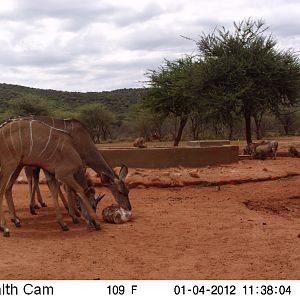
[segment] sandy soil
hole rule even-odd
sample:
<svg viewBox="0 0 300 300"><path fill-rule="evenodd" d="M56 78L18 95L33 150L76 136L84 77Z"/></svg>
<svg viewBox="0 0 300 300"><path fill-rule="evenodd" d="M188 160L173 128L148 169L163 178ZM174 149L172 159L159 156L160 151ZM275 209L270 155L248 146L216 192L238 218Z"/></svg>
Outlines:
<svg viewBox="0 0 300 300"><path fill-rule="evenodd" d="M219 167L188 170L179 168L180 176L191 180L180 180L186 186L159 188L154 186L143 188L150 176L156 176L161 172L161 178L173 176L174 170L156 170L153 175L149 169L145 182L130 191L130 196L133 207L133 220L121 225L103 223L101 215L102 209L113 202L111 194L99 186L98 191L105 192L106 196L98 208L98 214L103 229L97 232L88 228L83 220L79 225L72 224L70 219L65 213L65 218L70 228L70 232L61 232L55 220L55 215L49 191L45 185L41 185L42 192L49 207L40 209L37 216L31 216L28 210L27 184L17 184L14 188L14 198L18 214L22 222L22 228L15 228L11 225L11 238L1 238L0 249L2 256L0 263L0 279L239 279L300 279L300 176L288 176L290 172L300 171L300 159L280 158L275 161L244 161L237 164ZM267 181L238 184L232 179L245 178L244 182L254 180L267 172ZM214 182L215 186L203 186L192 181L199 179ZM143 170L132 170L130 181L136 176L142 176ZM195 172L201 177L189 176L190 172ZM163 176L162 172L171 172ZM140 171L142 174L132 174Z"/></svg>

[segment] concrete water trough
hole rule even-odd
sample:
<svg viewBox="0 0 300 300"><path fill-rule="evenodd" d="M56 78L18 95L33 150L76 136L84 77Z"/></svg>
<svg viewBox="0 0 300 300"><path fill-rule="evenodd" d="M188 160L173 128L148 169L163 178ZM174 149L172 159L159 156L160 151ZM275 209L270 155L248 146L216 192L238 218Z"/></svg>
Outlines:
<svg viewBox="0 0 300 300"><path fill-rule="evenodd" d="M109 148L99 149L109 164L113 167L120 166L125 163L128 167L139 168L163 168L183 166L184 167L199 167L234 163L238 161L238 146L224 145L226 146L200 147L158 147L136 148L131 147L123 148Z"/></svg>
<svg viewBox="0 0 300 300"><path fill-rule="evenodd" d="M217 146L230 145L230 140L195 140L193 141L188 141L187 144L188 146L195 147L204 147Z"/></svg>

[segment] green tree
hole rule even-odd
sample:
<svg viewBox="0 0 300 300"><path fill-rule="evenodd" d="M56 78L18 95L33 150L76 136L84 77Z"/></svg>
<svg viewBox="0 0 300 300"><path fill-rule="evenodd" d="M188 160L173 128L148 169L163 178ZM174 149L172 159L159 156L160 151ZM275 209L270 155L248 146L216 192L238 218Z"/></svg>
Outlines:
<svg viewBox="0 0 300 300"><path fill-rule="evenodd" d="M275 114L276 117L280 122L283 128L285 136L290 134L293 127L296 122L297 118L296 117L296 111L295 109L287 108L279 110L276 111Z"/></svg>
<svg viewBox="0 0 300 300"><path fill-rule="evenodd" d="M146 74L150 80L149 81L150 86L146 91L144 99L145 105L152 109L153 112L164 116L172 116L179 119L179 125L174 140L174 146L178 146L181 139L184 128L193 109L197 106L198 100L197 92L199 89L199 85L194 82L200 77L195 73L198 72L197 64L192 57L186 55L186 57L172 61L165 60L165 63L157 70L153 70Z"/></svg>
<svg viewBox="0 0 300 300"><path fill-rule="evenodd" d="M108 134L110 129L116 120L115 115L110 111L102 104L93 103L91 104L87 104L82 107L79 115L79 119L82 120L89 130L90 134L95 143L100 143L102 139L107 141Z"/></svg>
<svg viewBox="0 0 300 300"><path fill-rule="evenodd" d="M129 114L128 119L132 126L137 131L139 136L144 137L147 141L151 140L153 132L157 133L161 138L162 134L162 130L165 119L165 116L155 112L141 103L139 104L132 105Z"/></svg>
<svg viewBox="0 0 300 300"><path fill-rule="evenodd" d="M204 85L206 89L206 97L209 102L225 107L228 113L231 111L243 117L245 123L246 139L248 143L252 142L251 123L251 118L259 116L265 109L276 110L278 106L287 105L293 105L297 102L299 91L300 68L298 58L293 50L282 51L278 49L277 43L271 35L265 37L265 32L268 28L262 20L254 21L249 19L238 23L234 23L234 30L231 31L224 28L216 29L213 33L206 35L202 35L197 44L199 49L201 59L204 63Z"/></svg>
<svg viewBox="0 0 300 300"><path fill-rule="evenodd" d="M13 99L9 102L9 112L11 116L26 116L33 115L46 116L50 114L50 109L46 101L43 99L37 96L33 95L25 95L21 97L17 97Z"/></svg>

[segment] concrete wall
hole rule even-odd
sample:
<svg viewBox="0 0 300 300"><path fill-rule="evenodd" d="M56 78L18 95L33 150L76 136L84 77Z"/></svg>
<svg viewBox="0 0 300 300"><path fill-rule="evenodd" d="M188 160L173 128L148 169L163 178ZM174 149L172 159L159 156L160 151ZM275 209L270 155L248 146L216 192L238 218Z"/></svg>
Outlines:
<svg viewBox="0 0 300 300"><path fill-rule="evenodd" d="M210 165L214 165L234 163L238 161L238 146L217 146L213 147L187 147L165 148L147 148L139 149L141 148L109 149L101 149L101 152L105 158L112 167L119 166L126 163L129 167L142 168L162 168L182 166L187 167L200 167Z"/></svg>
<svg viewBox="0 0 300 300"><path fill-rule="evenodd" d="M199 147L199 146L202 147L219 146L228 145L230 144L230 141L228 140L197 140L193 141L188 141L187 144L188 146Z"/></svg>

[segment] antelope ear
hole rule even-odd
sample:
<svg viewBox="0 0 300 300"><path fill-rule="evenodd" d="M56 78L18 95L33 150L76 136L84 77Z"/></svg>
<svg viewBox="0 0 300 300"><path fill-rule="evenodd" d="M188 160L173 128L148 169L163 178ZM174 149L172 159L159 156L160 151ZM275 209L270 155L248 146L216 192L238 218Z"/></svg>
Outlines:
<svg viewBox="0 0 300 300"><path fill-rule="evenodd" d="M119 173L119 179L123 181L124 181L128 173L128 167L126 165L122 165L122 166Z"/></svg>

